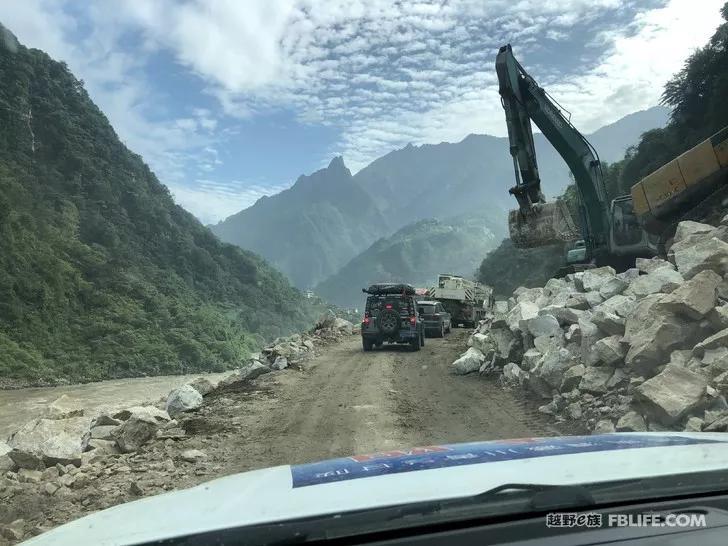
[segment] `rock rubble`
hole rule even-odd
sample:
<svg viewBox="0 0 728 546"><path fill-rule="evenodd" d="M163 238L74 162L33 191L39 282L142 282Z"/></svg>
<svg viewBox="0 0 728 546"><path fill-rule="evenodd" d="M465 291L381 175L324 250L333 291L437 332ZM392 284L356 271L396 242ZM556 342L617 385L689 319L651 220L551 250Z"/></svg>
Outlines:
<svg viewBox="0 0 728 546"><path fill-rule="evenodd" d="M453 373L498 372L505 387L518 388L545 401L539 410L561 421L575 421L593 432L670 430L689 431L726 431L728 426L728 229L688 221L680 223L667 259L637 259L634 268L618 274L612 267L600 267L549 280L544 287L517 289L508 300L497 301L492 315L470 336L466 353L452 364Z"/></svg>
<svg viewBox="0 0 728 546"><path fill-rule="evenodd" d="M41 417L27 423L0 444L0 502L7 506L32 506L40 500L47 506L51 498L58 507L57 519L32 526L22 517L0 525L0 540L15 542L40 533L71 516L70 509L76 512L102 508L137 497L167 490L189 471L178 465L187 465L194 470L190 479L207 474L210 463L204 450L205 434L209 434L210 413L226 403L225 393L239 388L253 388L250 382L264 374L301 366L315 353L316 347L354 333L353 324L328 315L321 318L310 332L277 339L218 382L203 376L170 392L166 399L154 404L131 407L90 415L79 401L64 395L49 404ZM139 483L140 474L146 479Z"/></svg>

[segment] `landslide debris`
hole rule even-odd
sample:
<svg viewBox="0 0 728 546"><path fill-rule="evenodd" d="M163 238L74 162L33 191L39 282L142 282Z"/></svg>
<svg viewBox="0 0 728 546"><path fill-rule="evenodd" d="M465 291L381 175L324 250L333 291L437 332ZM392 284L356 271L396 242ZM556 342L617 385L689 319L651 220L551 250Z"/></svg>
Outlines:
<svg viewBox="0 0 728 546"><path fill-rule="evenodd" d="M728 215L716 226L689 221L681 222L667 258L637 259L635 268L619 273L607 266L551 279L542 287L516 289L508 300L496 302L493 314L469 337L467 351L451 365L453 373L499 373L503 386L519 389L544 401L539 411L553 416L558 422L575 421L592 431L727 431L728 425L728 231Z"/></svg>

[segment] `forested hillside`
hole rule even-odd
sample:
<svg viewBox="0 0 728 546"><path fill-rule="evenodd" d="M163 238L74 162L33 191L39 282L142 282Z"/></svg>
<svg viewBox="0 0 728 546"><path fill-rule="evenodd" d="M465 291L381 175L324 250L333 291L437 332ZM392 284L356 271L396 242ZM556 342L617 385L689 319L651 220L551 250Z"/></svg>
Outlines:
<svg viewBox="0 0 728 546"><path fill-rule="evenodd" d="M689 57L683 69L664 85L663 103L672 108L671 121L663 128L652 129L644 133L637 144L628 148L622 160L604 166L606 187L611 198L628 193L633 184L698 143L728 125L728 1L720 11L724 21L706 45ZM519 286L540 286L557 271L565 255L565 251L560 245L538 249L517 249L507 240L485 257L479 269L479 280L494 285L504 294ZM572 197L575 189L571 186Z"/></svg>
<svg viewBox="0 0 728 546"><path fill-rule="evenodd" d="M330 277L316 287L315 292L327 301L347 307L361 307L363 300L361 288L376 282L405 282L424 287L433 285L439 273L453 273L472 278L478 264L479 256L496 246L504 235L506 220L502 215L489 216L474 214L443 220L422 220L406 226L390 236L381 238Z"/></svg>
<svg viewBox="0 0 728 546"><path fill-rule="evenodd" d="M513 168L507 138L472 134L455 143L410 145L382 156L352 176L341 158L335 158L327 168L299 178L291 188L271 197L262 198L252 206L210 227L221 239L259 253L290 278L297 287L308 289L330 277L337 276L342 267L380 238L393 235L397 230L423 219L444 220L468 214L479 214L482 218L503 216L512 203L507 190L512 184ZM628 146L636 142L642 131L665 124L669 110L662 106L634 113L596 131L590 136L600 147L602 157L609 162L620 159ZM541 134L536 133L535 143L539 157L539 169L546 193L551 196L561 193L569 181L567 166ZM406 270L393 271L401 278Z"/></svg>
<svg viewBox="0 0 728 546"><path fill-rule="evenodd" d="M256 255L220 241L195 218L173 202L168 191L143 162L120 142L108 121L64 63L54 62L44 52L19 46L12 35L0 25L0 261L0 379L13 378L44 382L221 369L235 365L264 339L305 326L314 310L306 308L298 291Z"/></svg>
<svg viewBox="0 0 728 546"><path fill-rule="evenodd" d="M728 125L728 1L720 11L724 21L718 28L708 43L690 56L685 65L665 86L662 98L664 104L672 107L671 119L666 127L647 131L641 138L638 144L628 149L623 160L610 165L607 175L607 186L612 195L628 193L631 186L642 178L701 141Z"/></svg>

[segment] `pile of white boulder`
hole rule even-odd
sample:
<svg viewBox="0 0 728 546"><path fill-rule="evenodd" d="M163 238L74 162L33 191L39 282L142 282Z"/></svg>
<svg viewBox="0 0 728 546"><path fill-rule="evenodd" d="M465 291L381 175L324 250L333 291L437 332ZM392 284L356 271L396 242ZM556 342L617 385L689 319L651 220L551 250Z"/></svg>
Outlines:
<svg viewBox="0 0 728 546"><path fill-rule="evenodd" d="M576 420L594 432L659 430L724 431L728 429L728 273L728 215L717 227L690 221L680 222L666 259L637 259L635 268L619 273L606 266L551 279L542 288L518 288L507 301L497 301L492 319L484 321L468 341L469 349L451 365L455 373L499 372L505 385L517 385L547 402L539 410L560 420Z"/></svg>

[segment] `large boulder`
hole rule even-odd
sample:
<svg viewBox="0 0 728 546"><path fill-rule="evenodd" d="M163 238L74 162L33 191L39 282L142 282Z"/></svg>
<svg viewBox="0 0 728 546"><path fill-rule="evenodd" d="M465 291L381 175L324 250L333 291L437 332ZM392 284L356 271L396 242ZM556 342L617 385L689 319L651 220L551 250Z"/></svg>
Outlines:
<svg viewBox="0 0 728 546"><path fill-rule="evenodd" d="M563 333L559 330L558 334L551 336L545 335L532 338L534 348L542 354L545 354L549 352L563 348L565 339Z"/></svg>
<svg viewBox="0 0 728 546"><path fill-rule="evenodd" d="M522 324L525 324L525 330L533 336L534 338L540 336L552 336L561 334L561 328L558 320L553 316L545 313L544 315L536 316L523 321L520 329L524 329Z"/></svg>
<svg viewBox="0 0 728 546"><path fill-rule="evenodd" d="M559 349L545 354L530 373L539 376L553 388L557 389L561 387L565 372L576 364L574 356L566 349Z"/></svg>
<svg viewBox="0 0 728 546"><path fill-rule="evenodd" d="M599 340L594 344L592 353L594 358L594 362L601 365L612 366L617 366L621 365L626 354L625 346L620 341L622 336L614 335Z"/></svg>
<svg viewBox="0 0 728 546"><path fill-rule="evenodd" d="M463 355L451 364L452 370L456 375L463 375L475 372L479 370L481 366L485 361L485 355L479 350L474 347L470 347Z"/></svg>
<svg viewBox="0 0 728 546"><path fill-rule="evenodd" d="M660 301L660 305L674 313L695 320L703 318L715 307L717 295L716 291L718 286L722 281L722 277L711 270L706 270L700 272L677 288Z"/></svg>
<svg viewBox="0 0 728 546"><path fill-rule="evenodd" d="M467 343L469 347L473 347L477 349L485 355L492 354L495 349L495 341L491 338L490 333L481 333L477 332L470 336Z"/></svg>
<svg viewBox="0 0 728 546"><path fill-rule="evenodd" d="M317 321L313 329L328 329L333 328L337 317L335 316L333 312L329 311L322 314Z"/></svg>
<svg viewBox="0 0 728 546"><path fill-rule="evenodd" d="M706 379L702 376L679 366L667 365L662 372L649 379L635 389L635 401L640 404L649 417L664 425L672 425L679 421L690 412L698 407L703 403L707 385Z"/></svg>
<svg viewBox="0 0 728 546"><path fill-rule="evenodd" d="M728 303L722 303L714 308L708 313L707 318L712 328L716 330L723 330L728 328Z"/></svg>
<svg viewBox="0 0 728 546"><path fill-rule="evenodd" d="M589 292L587 293L575 293L570 296L565 303L566 307L582 310L587 310L596 306L603 302L604 298L597 292Z"/></svg>
<svg viewBox="0 0 728 546"><path fill-rule="evenodd" d="M608 299L622 293L627 288L629 284L626 280L618 276L614 276L606 279L599 289L599 293L603 298Z"/></svg>
<svg viewBox="0 0 728 546"><path fill-rule="evenodd" d="M638 298L643 298L648 295L659 293L668 293L674 290L684 282L683 276L678 272L666 267L663 267L645 275L642 275L633 281L625 291L625 295L633 295Z"/></svg>
<svg viewBox="0 0 728 546"><path fill-rule="evenodd" d="M162 410L153 406L135 406L130 408L124 409L114 413L112 419L124 421L127 420L133 416L149 417L159 423L165 423L170 421L170 415L164 410ZM119 423L101 421L97 418L94 423L95 425L106 424L117 424Z"/></svg>
<svg viewBox="0 0 728 546"><path fill-rule="evenodd" d="M715 231L715 227L710 225L693 221L681 221L677 227L673 239L673 245L680 243L693 236L700 235L707 236Z"/></svg>
<svg viewBox="0 0 728 546"><path fill-rule="evenodd" d="M264 374L271 372L271 368L257 361L252 361L237 370L236 370L221 380L218 385L218 388L233 388L243 383L254 379Z"/></svg>
<svg viewBox="0 0 728 546"><path fill-rule="evenodd" d="M720 347L724 347L728 346L728 328L720 331L715 334L710 336L694 346L693 353L695 356L702 357L706 350L714 349Z"/></svg>
<svg viewBox="0 0 728 546"><path fill-rule="evenodd" d="M7 454L19 468L41 469L59 463L64 465L73 464L77 466L81 465L81 455L86 447L90 438L90 419L85 417L74 417L63 419L51 419L41 418L28 422L9 438L8 445L12 450Z"/></svg>
<svg viewBox="0 0 728 546"><path fill-rule="evenodd" d="M593 311L603 311L608 313L612 313L624 318L628 318L637 306L637 301L635 297L619 294L607 299L595 307Z"/></svg>
<svg viewBox="0 0 728 546"><path fill-rule="evenodd" d="M9 470L15 469L15 464L9 456L8 454L11 450L10 446L8 446L6 442L0 440L0 474L3 474Z"/></svg>
<svg viewBox="0 0 728 546"><path fill-rule="evenodd" d="M353 331L353 324L346 320L338 317L334 319L333 328L342 334L351 335Z"/></svg>
<svg viewBox="0 0 728 546"><path fill-rule="evenodd" d="M674 260L678 270L682 274L685 279L690 279L702 271L707 270L711 270L723 276L728 270L728 243L714 237L707 239L701 239L694 244L686 245L676 249L673 247Z"/></svg>
<svg viewBox="0 0 728 546"><path fill-rule="evenodd" d="M212 382L207 378L203 377L199 377L188 384L197 391L203 397L215 390L217 382Z"/></svg>
<svg viewBox="0 0 728 546"><path fill-rule="evenodd" d="M584 374L586 371L586 367L582 364L577 364L566 370L563 376L562 382L560 386L560 390L562 393L569 392L578 387Z"/></svg>
<svg viewBox="0 0 728 546"><path fill-rule="evenodd" d="M554 391L552 388L540 375L528 372L524 372L524 387L529 391L544 399L552 398Z"/></svg>
<svg viewBox="0 0 728 546"><path fill-rule="evenodd" d="M524 352L522 360L521 365L524 370L529 371L533 369L536 365L543 355L541 352L534 348L531 348Z"/></svg>
<svg viewBox="0 0 728 546"><path fill-rule="evenodd" d="M117 428L114 435L118 446L121 452L126 453L137 451L143 445L155 437L156 433L160 426L160 422L149 414L137 413L132 415Z"/></svg>
<svg viewBox="0 0 728 546"><path fill-rule="evenodd" d="M618 335L620 336L624 334L625 328L625 318L606 310L597 308L590 318L591 322L602 332L606 335L611 336Z"/></svg>
<svg viewBox="0 0 728 546"><path fill-rule="evenodd" d="M643 432L647 430L647 427L644 418L638 413L634 411L630 411L623 415L618 421L616 427L616 431L621 432Z"/></svg>
<svg viewBox="0 0 728 546"><path fill-rule="evenodd" d="M657 366L664 364L673 350L687 347L694 343L697 332L697 327L694 323L673 314L658 305L662 300L663 295L652 295L644 298L627 320L623 340L629 347L625 360L627 366L635 370L638 374L649 376Z"/></svg>
<svg viewBox="0 0 728 546"><path fill-rule="evenodd" d="M555 318L560 326L566 326L578 323L580 317L585 316L586 311L570 307L566 307L562 305L549 305L539 310L539 315L549 315Z"/></svg>
<svg viewBox="0 0 728 546"><path fill-rule="evenodd" d="M171 391L167 397L166 408L167 413L173 418L185 412L196 410L203 404L203 397L195 388L187 384Z"/></svg>
<svg viewBox="0 0 728 546"><path fill-rule="evenodd" d="M703 366L709 377L714 378L728 371L728 347L723 346L712 349L705 350L701 362L701 366Z"/></svg>
<svg viewBox="0 0 728 546"><path fill-rule="evenodd" d="M604 366L606 367L587 367L578 387L580 391L592 394L602 394L608 391L608 383L614 372L613 368Z"/></svg>
<svg viewBox="0 0 728 546"><path fill-rule="evenodd" d="M506 321L512 332L525 329L521 326L522 322L534 317L538 316L539 307L533 303L529 302L518 302L511 310L506 317Z"/></svg>
<svg viewBox="0 0 728 546"><path fill-rule="evenodd" d="M492 328L489 333L490 338L495 345L495 349L497 356L496 363L500 365L509 362L519 361L522 353L522 344L520 336L517 337L509 328ZM487 351L481 351L487 355Z"/></svg>
<svg viewBox="0 0 728 546"><path fill-rule="evenodd" d="M594 291L598 292L604 283L615 276L616 274L615 270L610 266L606 266L584 271L573 276L576 288L582 292L590 292Z"/></svg>
<svg viewBox="0 0 728 546"><path fill-rule="evenodd" d="M615 428L614 424L611 420L607 419L601 419L595 424L592 434L607 434L615 432Z"/></svg>
<svg viewBox="0 0 728 546"><path fill-rule="evenodd" d="M523 287L518 287L513 294L516 299L517 303L534 303L538 301L543 295L544 289L540 287L529 288Z"/></svg>
<svg viewBox="0 0 728 546"><path fill-rule="evenodd" d="M591 348L599 339L603 338L606 334L600 329L587 317L581 317L578 324L580 332L581 344L581 352L587 355Z"/></svg>
<svg viewBox="0 0 728 546"><path fill-rule="evenodd" d="M63 394L47 406L43 416L49 419L64 419L72 417L79 417L84 415L84 410L80 400L72 398L65 394Z"/></svg>
<svg viewBox="0 0 728 546"><path fill-rule="evenodd" d="M287 358L283 356L276 356L275 360L271 365L271 369L279 371L285 369L289 366L289 362Z"/></svg>
<svg viewBox="0 0 728 546"><path fill-rule="evenodd" d="M636 269L644 273L650 273L654 271L663 267L675 270L675 266L671 263L658 257L654 257L650 259L642 258L636 258Z"/></svg>
<svg viewBox="0 0 728 546"><path fill-rule="evenodd" d="M513 383L519 383L523 380L523 376L524 372L516 363L511 362L506 364L503 368L503 378L506 382Z"/></svg>
<svg viewBox="0 0 728 546"><path fill-rule="evenodd" d="M595 307L590 320L606 335L620 335L624 334L625 328L625 319L631 315L637 304L636 297L619 294L611 297Z"/></svg>

